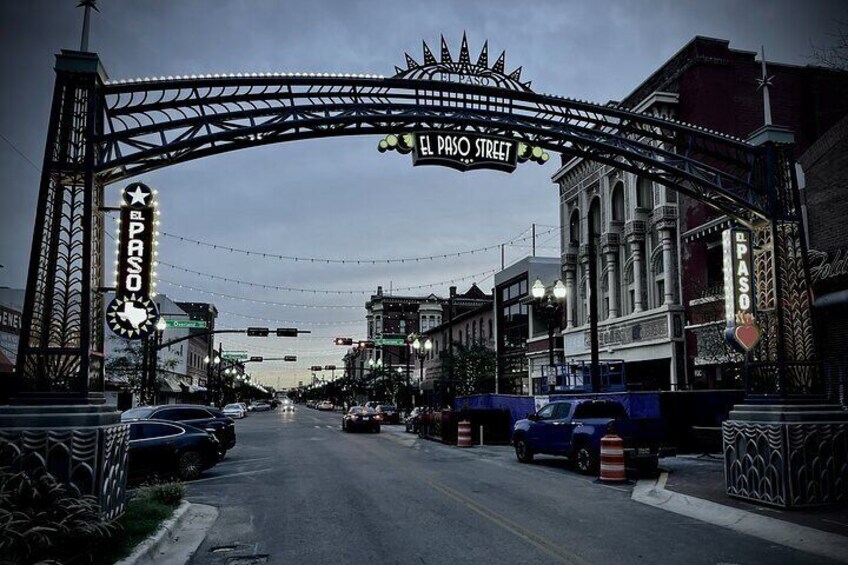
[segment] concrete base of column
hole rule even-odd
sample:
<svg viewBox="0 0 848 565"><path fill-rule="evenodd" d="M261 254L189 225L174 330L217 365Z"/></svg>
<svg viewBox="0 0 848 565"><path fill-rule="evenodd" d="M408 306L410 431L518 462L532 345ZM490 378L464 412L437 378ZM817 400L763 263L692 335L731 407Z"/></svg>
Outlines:
<svg viewBox="0 0 848 565"><path fill-rule="evenodd" d="M726 489L729 496L784 508L834 504L848 502L848 413L837 405L737 405L722 426Z"/></svg>
<svg viewBox="0 0 848 565"><path fill-rule="evenodd" d="M99 502L102 518L109 520L117 519L125 511L128 455L129 426L120 422L120 414L113 407L84 405L80 406L0 406L0 465L33 474L45 471L72 487L78 494L95 496Z"/></svg>

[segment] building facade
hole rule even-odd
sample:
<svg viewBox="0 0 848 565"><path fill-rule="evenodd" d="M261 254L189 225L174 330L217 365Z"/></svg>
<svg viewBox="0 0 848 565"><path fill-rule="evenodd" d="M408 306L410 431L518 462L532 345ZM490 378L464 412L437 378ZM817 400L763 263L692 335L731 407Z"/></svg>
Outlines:
<svg viewBox="0 0 848 565"><path fill-rule="evenodd" d="M733 221L699 201L615 167L575 158L566 160L552 178L559 188L562 235L562 268L569 293L564 343L566 359L589 359L588 307L588 261L596 264L601 360L624 360L630 387L673 389L740 386L740 360L724 342L723 264L721 234ZM746 139L764 124L763 94L756 88L763 69L754 52L731 50L727 41L696 36L621 102L609 103L634 112L678 120ZM768 63L773 122L794 131L798 156L848 110L848 81L845 73L826 69ZM593 233L594 254L590 257L589 230Z"/></svg>
<svg viewBox="0 0 848 565"><path fill-rule="evenodd" d="M541 377L541 367L548 364L548 350L547 325L541 330L540 316L532 316L533 306L529 303L530 289L537 279L548 287L561 277L560 259L545 257L526 257L495 274L494 303L495 337L497 357L497 392L509 394L532 394L531 377ZM559 334L554 345L555 359L562 360L562 343Z"/></svg>

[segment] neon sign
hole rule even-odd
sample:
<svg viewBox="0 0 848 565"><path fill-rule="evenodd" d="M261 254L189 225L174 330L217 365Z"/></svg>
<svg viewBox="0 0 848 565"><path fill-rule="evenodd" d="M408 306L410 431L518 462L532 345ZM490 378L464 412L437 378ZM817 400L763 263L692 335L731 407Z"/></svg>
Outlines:
<svg viewBox="0 0 848 565"><path fill-rule="evenodd" d="M746 353L756 346L761 337L761 331L755 320L755 310L751 232L745 229L739 228L731 228L723 232L725 304L727 325L726 336L730 344Z"/></svg>

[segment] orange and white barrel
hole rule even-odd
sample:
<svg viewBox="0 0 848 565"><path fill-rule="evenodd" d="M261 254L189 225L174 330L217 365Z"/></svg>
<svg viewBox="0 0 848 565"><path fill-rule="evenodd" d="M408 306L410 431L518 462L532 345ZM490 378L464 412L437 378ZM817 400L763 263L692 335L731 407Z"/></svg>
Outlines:
<svg viewBox="0 0 848 565"><path fill-rule="evenodd" d="M472 447L472 440L471 425L470 421L461 421L458 423L457 444L458 447Z"/></svg>
<svg viewBox="0 0 848 565"><path fill-rule="evenodd" d="M608 434L601 439L600 458L600 480L607 482L622 482L626 481L624 448L624 442L619 436L612 434Z"/></svg>

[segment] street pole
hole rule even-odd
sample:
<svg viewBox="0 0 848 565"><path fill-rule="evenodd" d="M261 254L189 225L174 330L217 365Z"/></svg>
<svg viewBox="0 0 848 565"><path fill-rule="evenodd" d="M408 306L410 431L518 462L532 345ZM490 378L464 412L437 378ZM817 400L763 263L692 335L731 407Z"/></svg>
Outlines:
<svg viewBox="0 0 848 565"><path fill-rule="evenodd" d="M588 245L589 263L588 267L589 287L590 344L591 352L591 380L592 392L596 393L600 392L601 384L599 358L598 317L597 292L597 271L595 245L595 233L591 209L588 218Z"/></svg>

